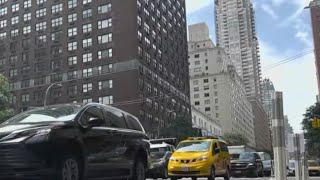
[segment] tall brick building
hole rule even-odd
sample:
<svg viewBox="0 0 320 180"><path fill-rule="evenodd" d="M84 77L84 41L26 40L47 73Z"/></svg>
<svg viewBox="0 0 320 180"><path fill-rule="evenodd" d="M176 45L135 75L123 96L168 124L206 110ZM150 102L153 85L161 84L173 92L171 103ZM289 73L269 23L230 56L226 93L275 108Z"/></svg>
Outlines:
<svg viewBox="0 0 320 180"><path fill-rule="evenodd" d="M45 91L51 83L61 83L63 87L53 86L48 96L48 104L75 102L98 102L111 105L126 110L139 117L147 130L156 129L163 126L177 114L183 114L190 115L189 94L189 80L187 52L187 40L185 0L106 0L102 1L94 0L0 0L0 72L9 78L10 87L13 92L12 105L19 111L35 106L43 106Z"/></svg>

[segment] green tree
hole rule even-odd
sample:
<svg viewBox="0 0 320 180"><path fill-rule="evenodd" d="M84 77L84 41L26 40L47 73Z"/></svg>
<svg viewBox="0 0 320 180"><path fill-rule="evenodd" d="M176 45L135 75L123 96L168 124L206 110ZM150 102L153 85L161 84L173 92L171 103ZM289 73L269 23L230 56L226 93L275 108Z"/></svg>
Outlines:
<svg viewBox="0 0 320 180"><path fill-rule="evenodd" d="M14 115L14 110L9 107L9 100L11 96L11 94L9 90L9 87L7 79L1 74L0 75L0 123L1 123Z"/></svg>
<svg viewBox="0 0 320 180"><path fill-rule="evenodd" d="M232 146L247 145L248 145L249 141L243 134L237 133L225 133L222 138L222 139L228 143L228 145Z"/></svg>
<svg viewBox="0 0 320 180"><path fill-rule="evenodd" d="M176 118L171 121L169 126L161 129L160 132L160 136L168 138L176 138L178 143L179 142L182 140L185 140L186 138L191 137L198 136L197 130L192 127L192 125L191 118L190 118L183 116L177 116Z"/></svg>
<svg viewBox="0 0 320 180"><path fill-rule="evenodd" d="M320 118L320 104L318 103L315 104L307 109L305 115L304 113L304 118L302 123L303 129L305 133L304 135L306 140L306 147L308 155L308 156L315 157L320 157L320 150L319 152L320 146L320 129L316 129L312 127L311 120L316 117Z"/></svg>

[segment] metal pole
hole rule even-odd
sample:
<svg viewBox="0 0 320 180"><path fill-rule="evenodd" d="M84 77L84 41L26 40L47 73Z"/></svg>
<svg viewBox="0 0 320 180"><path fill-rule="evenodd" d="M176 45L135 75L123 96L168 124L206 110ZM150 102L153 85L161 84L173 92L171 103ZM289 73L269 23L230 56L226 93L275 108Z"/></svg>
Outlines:
<svg viewBox="0 0 320 180"><path fill-rule="evenodd" d="M296 180L300 180L302 179L301 164L301 160L300 162L301 157L300 146L300 136L299 134L295 134L294 138L293 136L294 141L295 157L295 174Z"/></svg>
<svg viewBox="0 0 320 180"><path fill-rule="evenodd" d="M54 83L50 85L47 89L45 95L44 104L44 108L47 104L47 95L51 87L52 87L56 85L61 87L63 85L60 83Z"/></svg>
<svg viewBox="0 0 320 180"><path fill-rule="evenodd" d="M272 106L273 110L272 121L273 142L274 159L275 169L274 171L276 180L287 180L286 156L285 149L285 129L284 124L283 103L283 96L282 92L275 92L275 96L272 100Z"/></svg>
<svg viewBox="0 0 320 180"><path fill-rule="evenodd" d="M307 160L305 154L304 152L301 159L302 163L302 180L309 180L309 178L308 165Z"/></svg>

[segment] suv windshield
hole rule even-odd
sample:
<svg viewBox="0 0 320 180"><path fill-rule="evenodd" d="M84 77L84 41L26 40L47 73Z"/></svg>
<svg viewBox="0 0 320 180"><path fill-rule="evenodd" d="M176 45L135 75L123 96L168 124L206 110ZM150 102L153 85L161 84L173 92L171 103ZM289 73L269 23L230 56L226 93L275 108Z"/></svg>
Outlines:
<svg viewBox="0 0 320 180"><path fill-rule="evenodd" d="M194 141L190 142L183 142L179 144L177 148L177 152L204 152L209 151L211 144L211 142L209 141Z"/></svg>
<svg viewBox="0 0 320 180"><path fill-rule="evenodd" d="M233 160L238 160L240 155L241 154L230 154L230 159Z"/></svg>
<svg viewBox="0 0 320 180"><path fill-rule="evenodd" d="M73 120L79 110L80 110L81 106L79 105L62 105L60 106L55 106L38 109L27 111L16 116L4 122L2 125L23 124L34 124L48 122L62 122L69 121Z"/></svg>
<svg viewBox="0 0 320 180"><path fill-rule="evenodd" d="M253 154L252 153L244 152L245 153L241 153L239 157L239 159L243 159L241 160L248 159L252 159L253 158Z"/></svg>

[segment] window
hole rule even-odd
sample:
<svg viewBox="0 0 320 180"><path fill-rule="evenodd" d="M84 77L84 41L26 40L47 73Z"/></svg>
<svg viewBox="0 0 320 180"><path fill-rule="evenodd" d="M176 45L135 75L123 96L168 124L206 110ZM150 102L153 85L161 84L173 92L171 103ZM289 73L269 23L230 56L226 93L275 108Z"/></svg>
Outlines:
<svg viewBox="0 0 320 180"><path fill-rule="evenodd" d="M92 31L92 24L87 24L83 25L83 33L87 33Z"/></svg>
<svg viewBox="0 0 320 180"><path fill-rule="evenodd" d="M113 64L109 64L107 65L99 66L98 69L98 73L99 75L108 73L113 72Z"/></svg>
<svg viewBox="0 0 320 180"><path fill-rule="evenodd" d="M209 81L209 79L204 79L203 81L204 83L208 83Z"/></svg>
<svg viewBox="0 0 320 180"><path fill-rule="evenodd" d="M71 8L75 8L77 5L77 0L68 0L68 8L70 9Z"/></svg>
<svg viewBox="0 0 320 180"><path fill-rule="evenodd" d="M51 54L53 55L57 55L62 53L63 51L63 47L61 46L54 46L52 47L51 48Z"/></svg>
<svg viewBox="0 0 320 180"><path fill-rule="evenodd" d="M25 26L27 27L23 27L23 34L29 34L31 31L31 26Z"/></svg>
<svg viewBox="0 0 320 180"><path fill-rule="evenodd" d="M37 5L42 4L47 1L45 0L37 0L36 3Z"/></svg>
<svg viewBox="0 0 320 180"><path fill-rule="evenodd" d="M211 108L209 107L205 107L205 111L211 111Z"/></svg>
<svg viewBox="0 0 320 180"><path fill-rule="evenodd" d="M30 95L28 94L22 94L22 97L21 95L22 102L29 102L30 100Z"/></svg>
<svg viewBox="0 0 320 180"><path fill-rule="evenodd" d="M215 99L215 103L218 103L218 99Z"/></svg>
<svg viewBox="0 0 320 180"><path fill-rule="evenodd" d="M209 90L209 85L205 85L207 86L204 86L204 90Z"/></svg>
<svg viewBox="0 0 320 180"><path fill-rule="evenodd" d="M14 64L17 63L18 59L18 56L17 55L13 55L11 56L10 56L9 60L10 64Z"/></svg>
<svg viewBox="0 0 320 180"><path fill-rule="evenodd" d="M219 106L215 106L215 110L219 111L217 110L219 110Z"/></svg>
<svg viewBox="0 0 320 180"><path fill-rule="evenodd" d="M7 0L0 0L0 4L7 2Z"/></svg>
<svg viewBox="0 0 320 180"><path fill-rule="evenodd" d="M50 76L51 80L51 83L56 82L62 81L63 77L64 76L60 73L61 74L55 74Z"/></svg>
<svg viewBox="0 0 320 180"><path fill-rule="evenodd" d="M40 9L36 11L36 17L38 18L44 16L46 16L46 8L42 8L44 9Z"/></svg>
<svg viewBox="0 0 320 180"><path fill-rule="evenodd" d="M19 23L19 16L14 16L16 17L11 18L11 24L13 25Z"/></svg>
<svg viewBox="0 0 320 180"><path fill-rule="evenodd" d="M89 39L83 39L83 48L86 48L92 46L92 38L87 38Z"/></svg>
<svg viewBox="0 0 320 180"><path fill-rule="evenodd" d="M195 92L199 91L199 87L195 87L194 90Z"/></svg>
<svg viewBox="0 0 320 180"><path fill-rule="evenodd" d="M83 84L83 93L87 93L86 92L92 91L92 83L85 83L87 84Z"/></svg>
<svg viewBox="0 0 320 180"><path fill-rule="evenodd" d="M71 86L67 88L67 94L70 95L76 95L78 91L77 89L79 88L76 86Z"/></svg>
<svg viewBox="0 0 320 180"><path fill-rule="evenodd" d="M118 128L124 128L126 129L127 127L124 116L123 115L120 111L117 111L105 108L106 115L107 119L110 119L111 123L111 127ZM113 96L112 99L113 101Z"/></svg>
<svg viewBox="0 0 320 180"><path fill-rule="evenodd" d="M195 54L194 56L195 58L199 58L201 56L199 54Z"/></svg>
<svg viewBox="0 0 320 180"><path fill-rule="evenodd" d="M7 20L1 20L0 23L0 28L3 28L7 26Z"/></svg>
<svg viewBox="0 0 320 180"><path fill-rule="evenodd" d="M23 15L23 19L24 21L28 21L31 20L31 13L27 13Z"/></svg>
<svg viewBox="0 0 320 180"><path fill-rule="evenodd" d="M8 11L7 7L2 7L4 8L0 8L0 16L6 15Z"/></svg>
<svg viewBox="0 0 320 180"><path fill-rule="evenodd" d="M111 11L111 3L108 4L100 6L98 6L98 14L101 14L106 13Z"/></svg>
<svg viewBox="0 0 320 180"><path fill-rule="evenodd" d="M99 59L111 58L113 55L112 49L108 49L106 50L98 51L98 59L101 60Z"/></svg>
<svg viewBox="0 0 320 180"><path fill-rule="evenodd" d="M89 69L83 69L82 73L82 77L89 77L93 75L92 72L92 68L87 68Z"/></svg>
<svg viewBox="0 0 320 180"><path fill-rule="evenodd" d="M11 30L11 37L15 37L18 36L19 32L19 30L18 29L15 29Z"/></svg>
<svg viewBox="0 0 320 180"><path fill-rule="evenodd" d="M52 41L55 41L60 39L61 37L62 31L55 31L57 32L53 32L51 35Z"/></svg>
<svg viewBox="0 0 320 180"><path fill-rule="evenodd" d="M76 27L74 28L69 28L68 31L68 37L75 36L77 35L77 28Z"/></svg>
<svg viewBox="0 0 320 180"><path fill-rule="evenodd" d="M195 103L196 107L198 105L200 105L200 103L201 102L197 101Z"/></svg>
<svg viewBox="0 0 320 180"><path fill-rule="evenodd" d="M214 95L217 96L218 96L218 92L214 92Z"/></svg>
<svg viewBox="0 0 320 180"><path fill-rule="evenodd" d="M92 60L92 53L85 53L87 54L83 54L83 60L84 64L86 62L91 62Z"/></svg>
<svg viewBox="0 0 320 180"><path fill-rule="evenodd" d="M200 61L195 61L195 65L200 65Z"/></svg>
<svg viewBox="0 0 320 180"><path fill-rule="evenodd" d="M25 9L31 7L31 0L25 0L24 3L24 7Z"/></svg>
<svg viewBox="0 0 320 180"><path fill-rule="evenodd" d="M53 5L52 8L52 14L54 14L62 11L63 7L63 4L61 3L59 4Z"/></svg>
<svg viewBox="0 0 320 180"><path fill-rule="evenodd" d="M103 36L98 36L98 43L100 44L107 43L112 41L112 33L108 33L110 34L101 35Z"/></svg>
<svg viewBox="0 0 320 180"><path fill-rule="evenodd" d="M14 77L18 75L18 70L16 69L10 69L9 72L9 77Z"/></svg>
<svg viewBox="0 0 320 180"><path fill-rule="evenodd" d="M29 67L31 66L26 66L22 67L22 72L20 73L25 74L31 73L30 72L31 68Z"/></svg>
<svg viewBox="0 0 320 180"><path fill-rule="evenodd" d="M92 0L83 0L83 4L86 4L91 3Z"/></svg>
<svg viewBox="0 0 320 180"><path fill-rule="evenodd" d="M198 85L199 83L199 81L198 80L194 80L193 83L193 85Z"/></svg>
<svg viewBox="0 0 320 180"><path fill-rule="evenodd" d="M77 20L77 14L75 13L71 14L69 14L68 17L68 21L69 23L73 22Z"/></svg>
<svg viewBox="0 0 320 180"><path fill-rule="evenodd" d="M98 82L99 88L99 90L113 88L113 80L106 80L104 81L100 81Z"/></svg>
<svg viewBox="0 0 320 180"><path fill-rule="evenodd" d="M110 17L109 19L105 19L105 20L98 21L98 29L100 29L107 28L112 26L112 20Z"/></svg>
<svg viewBox="0 0 320 180"><path fill-rule="evenodd" d="M92 98L85 98L87 99L83 99L83 103L91 103L92 102Z"/></svg>
<svg viewBox="0 0 320 180"><path fill-rule="evenodd" d="M83 13L83 17L84 19L92 16L92 9L86 9L88 10L84 10Z"/></svg>
<svg viewBox="0 0 320 180"><path fill-rule="evenodd" d="M89 109L85 111L81 117L80 122L81 125L85 127L89 126L88 125L89 120L92 118L97 118L102 120L104 119L103 114L101 109L96 107L90 107ZM89 98L88 100L87 98L86 102L88 103ZM85 101L85 100L86 99L82 100ZM92 99L91 100L92 102Z"/></svg>
<svg viewBox="0 0 320 180"><path fill-rule="evenodd" d="M23 54L22 52L22 61L23 63L27 63L29 60L29 53L28 52L24 52Z"/></svg>
<svg viewBox="0 0 320 180"><path fill-rule="evenodd" d="M36 31L45 30L46 28L46 22L39 22L41 23L37 23L36 26Z"/></svg>
<svg viewBox="0 0 320 180"><path fill-rule="evenodd" d="M77 49L77 42L76 41L68 43L68 51L73 51Z"/></svg>
<svg viewBox="0 0 320 180"><path fill-rule="evenodd" d="M102 97L99 97L99 103L108 105L113 104L113 96L106 96Z"/></svg>
<svg viewBox="0 0 320 180"><path fill-rule="evenodd" d="M194 68L194 72L201 72L201 67L197 68Z"/></svg>
<svg viewBox="0 0 320 180"><path fill-rule="evenodd" d="M210 104L210 100L205 100L204 103L206 104Z"/></svg>
<svg viewBox="0 0 320 180"><path fill-rule="evenodd" d="M72 71L67 73L68 79L69 80L73 79L77 79L78 77L78 71Z"/></svg>
<svg viewBox="0 0 320 180"><path fill-rule="evenodd" d="M52 20L52 27L54 27L62 25L62 19L63 21L62 17L57 18L53 19Z"/></svg>
<svg viewBox="0 0 320 180"><path fill-rule="evenodd" d="M69 66L77 64L77 56L70 56L72 57L68 57L68 64Z"/></svg>
<svg viewBox="0 0 320 180"><path fill-rule="evenodd" d="M7 35L7 33L5 32L1 33L0 34L0 40L6 39Z"/></svg>
<svg viewBox="0 0 320 180"><path fill-rule="evenodd" d="M194 94L194 98L196 99L200 97L200 95L198 94Z"/></svg>
<svg viewBox="0 0 320 180"><path fill-rule="evenodd" d="M216 118L219 118L219 113L216 113Z"/></svg>
<svg viewBox="0 0 320 180"><path fill-rule="evenodd" d="M19 4L13 4L12 7L12 12L20 11L19 10Z"/></svg>
<svg viewBox="0 0 320 180"><path fill-rule="evenodd" d="M204 96L205 97L209 97L211 95L209 93L205 93Z"/></svg>

